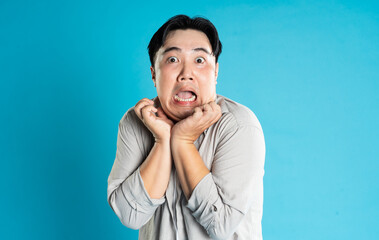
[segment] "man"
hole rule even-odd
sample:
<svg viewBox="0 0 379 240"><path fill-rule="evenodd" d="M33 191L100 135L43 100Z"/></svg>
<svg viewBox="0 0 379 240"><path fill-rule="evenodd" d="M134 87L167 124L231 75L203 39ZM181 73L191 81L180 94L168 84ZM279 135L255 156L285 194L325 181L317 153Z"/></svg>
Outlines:
<svg viewBox="0 0 379 240"><path fill-rule="evenodd" d="M263 132L255 115L248 108L215 93L219 66L218 57L221 52L221 45L217 31L211 22L203 18L190 18L184 15L178 15L168 20L153 36L148 47L151 64L151 73L158 97L152 100L145 98L141 100L123 116L119 125L116 158L108 180L108 202L123 224L131 229L139 229L139 239L196 239L262 239L261 224L263 201L263 184L265 149Z"/></svg>

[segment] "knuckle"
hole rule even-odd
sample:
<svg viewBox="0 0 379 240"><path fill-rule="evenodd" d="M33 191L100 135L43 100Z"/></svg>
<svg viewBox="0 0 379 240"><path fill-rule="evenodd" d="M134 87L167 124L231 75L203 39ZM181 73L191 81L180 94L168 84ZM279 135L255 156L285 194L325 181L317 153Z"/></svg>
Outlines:
<svg viewBox="0 0 379 240"><path fill-rule="evenodd" d="M140 102L136 104L135 108L139 109L143 107L145 105L144 102Z"/></svg>
<svg viewBox="0 0 379 240"><path fill-rule="evenodd" d="M147 113L150 109L152 107L148 106L144 106L142 109L142 113Z"/></svg>

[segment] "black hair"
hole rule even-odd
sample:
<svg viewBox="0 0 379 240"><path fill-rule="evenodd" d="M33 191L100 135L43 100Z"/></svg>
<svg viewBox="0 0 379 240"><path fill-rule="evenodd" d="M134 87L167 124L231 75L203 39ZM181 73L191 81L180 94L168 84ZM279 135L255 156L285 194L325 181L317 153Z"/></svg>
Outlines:
<svg viewBox="0 0 379 240"><path fill-rule="evenodd" d="M222 50L222 45L219 39L217 31L215 27L208 19L201 17L197 17L191 18L186 15L177 15L172 17L157 30L151 39L148 47L148 51L150 59L151 65L154 67L155 56L157 52L164 43L166 39L169 32L176 30L194 29L202 32L206 34L211 45L212 49L212 53L215 57L216 61L217 62Z"/></svg>

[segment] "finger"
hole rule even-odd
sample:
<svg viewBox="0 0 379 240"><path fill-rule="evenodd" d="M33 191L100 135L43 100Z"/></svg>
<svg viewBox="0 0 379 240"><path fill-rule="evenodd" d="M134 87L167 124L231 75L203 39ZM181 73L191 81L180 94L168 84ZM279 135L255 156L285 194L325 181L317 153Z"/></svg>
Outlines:
<svg viewBox="0 0 379 240"><path fill-rule="evenodd" d="M218 118L221 117L222 113L220 105L214 102L211 102L210 105L212 107L213 111Z"/></svg>
<svg viewBox="0 0 379 240"><path fill-rule="evenodd" d="M219 105L213 101L211 102L204 107L208 109L207 110L206 112L208 113L206 116L210 124L211 125L218 121L222 114L221 113L221 109Z"/></svg>
<svg viewBox="0 0 379 240"><path fill-rule="evenodd" d="M202 108L198 107L195 107L194 110L193 117L196 119L201 118L203 114L203 112Z"/></svg>
<svg viewBox="0 0 379 240"><path fill-rule="evenodd" d="M152 105L155 103L152 100L145 98L143 99L142 99L136 104L135 109L134 107L135 112L140 119L142 120L143 116L142 118L142 114L141 110L146 106L148 105Z"/></svg>
<svg viewBox="0 0 379 240"><path fill-rule="evenodd" d="M209 104L213 111L217 111L220 107L216 102L213 101L209 103Z"/></svg>
<svg viewBox="0 0 379 240"><path fill-rule="evenodd" d="M141 100L137 102L136 106L141 103L146 102L150 104L154 104L154 101L151 100L147 98L145 98L141 99Z"/></svg>
<svg viewBox="0 0 379 240"><path fill-rule="evenodd" d="M213 111L212 106L211 108L210 104L206 104L202 106L204 107L203 108L204 112L209 112Z"/></svg>
<svg viewBox="0 0 379 240"><path fill-rule="evenodd" d="M155 112L156 114L157 110L153 105L148 105L144 107L141 110L142 119L143 121L153 118L151 117L155 117Z"/></svg>
<svg viewBox="0 0 379 240"><path fill-rule="evenodd" d="M136 106L134 110L135 110L135 112L140 119L142 120L143 118L142 113L142 109L150 104L146 102L142 102L140 103Z"/></svg>

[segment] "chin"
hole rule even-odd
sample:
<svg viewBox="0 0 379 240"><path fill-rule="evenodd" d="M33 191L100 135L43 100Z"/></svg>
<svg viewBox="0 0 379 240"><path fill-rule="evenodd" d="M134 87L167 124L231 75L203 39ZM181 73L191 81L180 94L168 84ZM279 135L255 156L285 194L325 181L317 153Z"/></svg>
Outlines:
<svg viewBox="0 0 379 240"><path fill-rule="evenodd" d="M178 112L173 116L171 118L176 121L179 121L184 119L192 115L193 113L193 109L186 109L188 110L183 110L179 112Z"/></svg>

